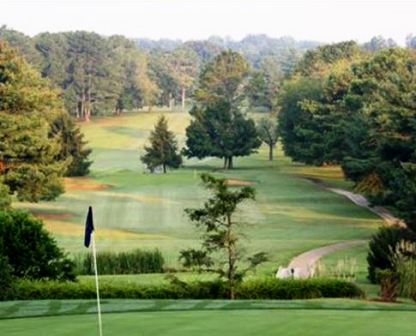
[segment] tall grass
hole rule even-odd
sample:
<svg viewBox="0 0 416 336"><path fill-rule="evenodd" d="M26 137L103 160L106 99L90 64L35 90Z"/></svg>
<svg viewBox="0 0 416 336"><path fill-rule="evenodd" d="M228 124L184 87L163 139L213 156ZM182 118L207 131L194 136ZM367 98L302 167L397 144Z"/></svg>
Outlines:
<svg viewBox="0 0 416 336"><path fill-rule="evenodd" d="M99 274L130 274L153 273L163 273L164 259L160 251L156 249L152 251L146 251L138 249L128 252L121 252L117 253L111 252L101 252L97 253L97 266ZM92 253L77 255L74 260L76 267L77 275L90 275L94 274L94 270Z"/></svg>

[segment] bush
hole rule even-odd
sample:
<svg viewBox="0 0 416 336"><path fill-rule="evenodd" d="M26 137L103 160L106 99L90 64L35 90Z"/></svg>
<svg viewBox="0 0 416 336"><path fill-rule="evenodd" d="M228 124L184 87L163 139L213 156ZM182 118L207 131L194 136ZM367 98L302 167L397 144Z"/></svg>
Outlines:
<svg viewBox="0 0 416 336"><path fill-rule="evenodd" d="M7 258L3 256L0 256L0 300L6 300L13 297L15 295L14 290L15 283L12 274L13 269L12 268L9 263Z"/></svg>
<svg viewBox="0 0 416 336"><path fill-rule="evenodd" d="M12 210L0 211L0 256L7 258L9 263L12 268L12 275L19 278L24 277L34 279L76 280L73 271L74 265L64 254L61 249L57 246L56 242L44 228L42 221L32 216L25 212Z"/></svg>
<svg viewBox="0 0 416 336"><path fill-rule="evenodd" d="M379 282L376 275L376 269L385 270L394 270L393 256L393 252L398 244L403 240L412 242L416 241L416 234L408 229L395 226L391 227L382 227L372 238L369 244L369 252L367 257L368 267L368 278L373 283L377 283Z"/></svg>
<svg viewBox="0 0 416 336"><path fill-rule="evenodd" d="M363 291L353 283L341 280L334 279L314 278L315 279L293 280L275 279L253 280L243 282L238 288L237 295L239 299L278 299L285 300L294 299L331 298L347 297L351 298L364 296Z"/></svg>
<svg viewBox="0 0 416 336"><path fill-rule="evenodd" d="M387 269L382 270L380 269L376 269L376 281L380 284L380 288L379 295L382 301L391 302L395 302L399 293L398 289L399 281L397 275L393 270Z"/></svg>
<svg viewBox="0 0 416 336"><path fill-rule="evenodd" d="M396 266L396 270L399 280L399 291L401 296L410 298L416 301L416 260L404 260Z"/></svg>
<svg viewBox="0 0 416 336"><path fill-rule="evenodd" d="M130 252L122 252L118 253L110 252L101 252L97 253L97 261L98 273L102 275L107 274L130 274L153 273L163 273L164 259L159 250L149 251L144 251L137 249ZM92 252L75 259L77 271L79 275L90 275L94 274L94 270Z"/></svg>
<svg viewBox="0 0 416 336"><path fill-rule="evenodd" d="M354 284L344 281L329 279L287 280L267 279L269 280L253 280L244 282L237 287L237 299L305 299L327 297L363 297L363 292ZM142 299L225 299L229 298L227 284L222 281L211 281L186 283L180 282L161 285L113 284L103 284L99 287L102 299L117 298ZM39 281L21 280L17 282L13 298L19 300L60 299L94 299L96 294L94 283L83 284L75 282Z"/></svg>
<svg viewBox="0 0 416 336"><path fill-rule="evenodd" d="M7 185L3 184L1 178L0 181L0 210L10 208L11 202L10 190L9 189ZM0 171L2 167L1 166L1 161L0 164Z"/></svg>

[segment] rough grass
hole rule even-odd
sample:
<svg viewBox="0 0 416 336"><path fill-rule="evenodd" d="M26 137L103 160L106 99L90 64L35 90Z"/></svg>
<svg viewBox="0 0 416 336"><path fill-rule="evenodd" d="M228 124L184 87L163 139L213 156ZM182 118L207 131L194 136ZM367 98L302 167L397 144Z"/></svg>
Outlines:
<svg viewBox="0 0 416 336"><path fill-rule="evenodd" d="M285 264L295 255L310 249L343 240L369 238L381 223L375 215L354 205L343 197L321 189L303 177L311 175L343 184L339 168L330 167L314 168L294 164L277 150L276 160L272 162L267 161L267 148L262 148L260 152L247 158L236 158L235 163L236 169L229 171L221 171L222 161L217 159L185 160L185 168L162 175L145 174L139 159L148 135L161 113L157 112L146 113L138 112L116 117L98 119L81 126L93 150L92 172L90 177L67 180L67 192L54 202L34 204L22 203L15 205L33 211L46 221L48 229L54 234L60 245L73 254L85 251L82 244L83 227L88 206L93 205L98 249L118 251L136 248L159 248L164 255L169 267L178 267L178 250L199 245L199 234L183 213L184 208L200 207L207 195L200 182L199 173L208 171L231 181L250 181L257 191L257 201L244 203L237 217L242 223L246 238L247 253L265 250L270 256L270 261L259 269L260 274L272 275L280 264ZM185 113L165 113L169 121L169 127L178 135L179 143L183 145L185 129L191 117Z"/></svg>

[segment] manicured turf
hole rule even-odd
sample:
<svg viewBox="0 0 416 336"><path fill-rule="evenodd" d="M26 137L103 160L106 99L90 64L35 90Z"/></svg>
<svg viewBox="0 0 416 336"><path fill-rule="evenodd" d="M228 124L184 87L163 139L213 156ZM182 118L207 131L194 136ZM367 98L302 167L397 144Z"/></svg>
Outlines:
<svg viewBox="0 0 416 336"><path fill-rule="evenodd" d="M160 248L169 266L178 267L178 253L181 248L199 245L198 233L183 213L184 208L200 206L207 194L201 186L198 174L206 170L228 178L252 181L257 191L257 200L243 205L239 217L245 224L244 230L248 239L246 243L248 251L266 251L272 259L262 266L259 273L272 275L278 265L287 263L291 257L309 249L342 240L368 238L382 222L375 215L354 205L343 197L321 189L302 177L307 176L320 177L338 185L344 183L339 168L329 167L318 169L294 164L279 151L275 162L270 163L267 159L267 149L263 148L259 153L246 158L235 159L236 169L226 172L219 170L223 164L219 159L185 160L185 168L162 175L145 174L139 158L148 134L159 116L160 112L144 113L128 113L121 117L99 119L81 126L93 150L92 177L68 180L67 192L55 202L34 204L20 203L15 206L30 209L45 220L48 228L56 237L60 245L72 253L86 252L82 245L83 226L87 205L94 205L98 250L126 250L134 248ZM181 145L184 140L185 129L191 117L185 113L165 113L168 118L170 127L178 136Z"/></svg>
<svg viewBox="0 0 416 336"><path fill-rule="evenodd" d="M250 301L246 302L212 301L154 301L110 300L103 305L104 311L120 313L105 313L103 317L104 335L181 335L304 335L349 335L353 336L414 335L416 324L414 305L393 305L369 303L351 300L322 300L300 301ZM64 336L77 335L96 335L96 318L94 314L95 309L93 301L34 301L32 302L10 302L0 303L0 313L8 309L10 319L0 319L0 334L9 336L44 335ZM88 312L90 314L29 318L23 316L36 316L36 312L53 315Z"/></svg>

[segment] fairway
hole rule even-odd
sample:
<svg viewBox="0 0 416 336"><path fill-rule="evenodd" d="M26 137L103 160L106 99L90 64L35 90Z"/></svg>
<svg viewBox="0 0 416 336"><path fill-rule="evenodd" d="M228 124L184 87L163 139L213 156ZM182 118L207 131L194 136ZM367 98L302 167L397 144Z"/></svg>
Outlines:
<svg viewBox="0 0 416 336"><path fill-rule="evenodd" d="M313 248L348 239L368 239L382 223L374 214L353 204L343 197L321 189L306 179L305 176L319 177L336 184L342 183L342 175L338 168L315 168L294 164L278 150L275 162L267 161L267 149L263 148L256 154L235 160L236 170L222 171L222 160L211 158L200 160L185 160L184 168L164 174L146 174L139 159L150 131L162 112L134 112L118 117L101 118L80 125L93 150L91 175L87 178L72 178L66 180L66 193L53 202L41 202L37 204L17 203L16 207L28 209L44 220L49 231L53 233L61 246L71 253L85 252L82 245L83 227L87 205L93 205L99 250L130 250L134 248L160 248L169 267L178 267L178 253L180 249L199 245L199 234L184 214L184 209L201 205L206 194L200 183L199 174L206 171L231 179L249 181L257 190L256 202L246 202L237 217L243 222L248 251L266 251L270 256L270 261L260 267L260 274L271 275L279 264L285 264L295 255ZM188 113L165 112L170 128L176 133L181 147L184 142L185 129L191 119Z"/></svg>
<svg viewBox="0 0 416 336"><path fill-rule="evenodd" d="M235 310L233 311L194 311L172 312L145 312L139 313L105 314L103 318L104 335L172 336L219 335L251 335L263 335L310 336L314 335L325 336L385 336L398 335L402 336L413 335L416 325L416 312L368 311L309 310ZM0 321L0 334L11 336L27 336L31 335L48 336L96 335L95 316L91 315L65 316L37 318L25 318L17 320L6 320Z"/></svg>

